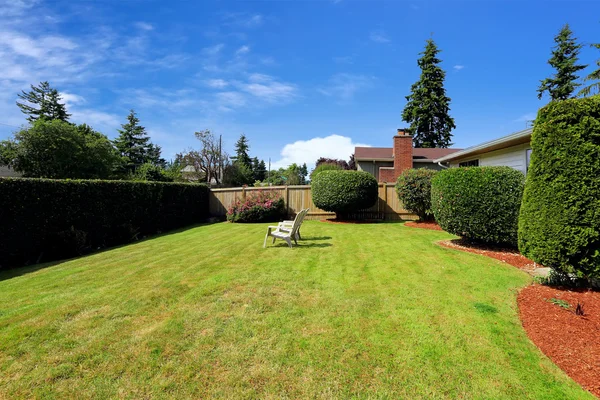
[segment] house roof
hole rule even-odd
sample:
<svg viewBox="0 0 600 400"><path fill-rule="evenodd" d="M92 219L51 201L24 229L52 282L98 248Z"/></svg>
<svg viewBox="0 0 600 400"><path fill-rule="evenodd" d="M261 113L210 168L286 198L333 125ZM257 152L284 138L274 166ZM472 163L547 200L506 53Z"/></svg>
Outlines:
<svg viewBox="0 0 600 400"><path fill-rule="evenodd" d="M532 128L529 128L524 130L513 133L503 137L474 146L468 148L451 154L441 156L434 161L437 163L442 162L446 162L466 157L473 156L488 152L529 142L531 138Z"/></svg>
<svg viewBox="0 0 600 400"><path fill-rule="evenodd" d="M393 161L393 148L389 147L355 147L355 159L358 161ZM413 148L413 160L425 162L432 161L438 158L460 151L462 149L448 148Z"/></svg>

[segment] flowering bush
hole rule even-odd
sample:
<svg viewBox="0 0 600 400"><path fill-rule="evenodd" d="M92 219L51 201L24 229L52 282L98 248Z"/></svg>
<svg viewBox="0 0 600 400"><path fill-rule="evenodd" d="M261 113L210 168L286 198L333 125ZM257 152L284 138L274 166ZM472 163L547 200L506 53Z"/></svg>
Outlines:
<svg viewBox="0 0 600 400"><path fill-rule="evenodd" d="M257 190L247 194L245 200L241 199L236 200L228 210L227 215L227 220L231 222L277 222L285 218L286 214L285 202L279 193L271 190Z"/></svg>

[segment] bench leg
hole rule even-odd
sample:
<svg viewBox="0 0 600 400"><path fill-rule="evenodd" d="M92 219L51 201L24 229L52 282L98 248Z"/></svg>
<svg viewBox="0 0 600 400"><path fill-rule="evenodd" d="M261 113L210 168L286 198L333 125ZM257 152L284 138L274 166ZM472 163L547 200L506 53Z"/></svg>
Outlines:
<svg viewBox="0 0 600 400"><path fill-rule="evenodd" d="M263 248L266 248L267 239L269 235L269 234L268 232L265 236L264 242L263 244Z"/></svg>
<svg viewBox="0 0 600 400"><path fill-rule="evenodd" d="M287 236L284 240L287 242L289 247L292 248L293 246L292 247L292 242L290 238L288 237Z"/></svg>

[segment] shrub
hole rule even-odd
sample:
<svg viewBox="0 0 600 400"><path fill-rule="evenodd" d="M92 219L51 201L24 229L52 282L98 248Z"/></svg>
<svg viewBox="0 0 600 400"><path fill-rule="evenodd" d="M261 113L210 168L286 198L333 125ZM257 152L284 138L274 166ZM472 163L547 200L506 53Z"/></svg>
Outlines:
<svg viewBox="0 0 600 400"><path fill-rule="evenodd" d="M233 222L244 222L248 223L255 222L277 222L282 220L286 215L286 209L284 200L279 193L271 190L256 190L248 193L245 199L237 199L232 205L227 212L227 220Z"/></svg>
<svg viewBox="0 0 600 400"><path fill-rule="evenodd" d="M137 181L146 181L167 182L171 182L174 180L173 177L168 174L165 169L151 163L145 163L136 169L135 174L132 174L131 179Z"/></svg>
<svg viewBox="0 0 600 400"><path fill-rule="evenodd" d="M600 96L553 102L540 110L535 124L531 142L532 152L519 223L519 248L522 253L533 260L560 273L586 279L600 278Z"/></svg>
<svg viewBox="0 0 600 400"><path fill-rule="evenodd" d="M433 214L431 210L431 180L437 171L431 169L422 168L418 169L413 169L405 170L398 178L396 185L396 189L399 199L403 204L405 209L417 215L420 219L424 221L433 219Z"/></svg>
<svg viewBox="0 0 600 400"><path fill-rule="evenodd" d="M326 211L335 212L337 218L344 219L349 218L351 213L371 207L377 202L378 196L378 184L375 178L370 174L363 171L341 170L332 170L319 173L313 180L311 185L313 201L316 207L320 208Z"/></svg>
<svg viewBox="0 0 600 400"><path fill-rule="evenodd" d="M517 242L517 231L519 210L523 192L524 182L524 175L520 172L509 167L485 167L453 168L441 171L433 177L431 187L431 205L436 220L444 230L471 240L486 243L516 246Z"/></svg>
<svg viewBox="0 0 600 400"><path fill-rule="evenodd" d="M200 222L208 216L208 189L205 185L149 182L76 180L61 180L0 178L0 205L2 225L0 231L0 268L17 266L75 256L101 248L127 243L145 236Z"/></svg>
<svg viewBox="0 0 600 400"><path fill-rule="evenodd" d="M344 170L344 168L338 164L332 163L321 163L311 172L310 179L313 180L315 176L321 172L331 170Z"/></svg>

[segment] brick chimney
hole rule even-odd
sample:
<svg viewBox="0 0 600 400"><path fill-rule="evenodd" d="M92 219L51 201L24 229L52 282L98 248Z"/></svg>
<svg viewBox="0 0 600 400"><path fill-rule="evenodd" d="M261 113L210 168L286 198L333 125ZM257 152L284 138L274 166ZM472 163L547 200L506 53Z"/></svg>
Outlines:
<svg viewBox="0 0 600 400"><path fill-rule="evenodd" d="M393 153L394 161L394 177L393 181L395 182L398 177L404 170L413 168L413 149L412 136L404 129L398 129L397 133L394 137Z"/></svg>

